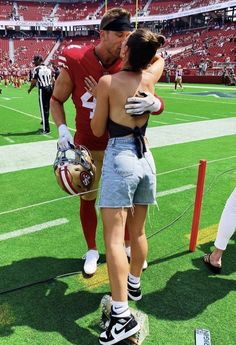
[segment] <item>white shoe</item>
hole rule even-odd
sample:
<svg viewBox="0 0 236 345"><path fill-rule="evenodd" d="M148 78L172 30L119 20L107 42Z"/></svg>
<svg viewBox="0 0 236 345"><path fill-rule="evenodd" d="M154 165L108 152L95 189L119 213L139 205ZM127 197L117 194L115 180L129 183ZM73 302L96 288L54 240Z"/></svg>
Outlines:
<svg viewBox="0 0 236 345"><path fill-rule="evenodd" d="M128 260L130 260L131 254L131 247L129 246L130 247L125 247L125 251L128 258ZM148 265L147 261L145 259L143 266L143 270L147 269Z"/></svg>
<svg viewBox="0 0 236 345"><path fill-rule="evenodd" d="M97 250L92 250L92 249L88 251L85 256L84 271L86 274L91 275L95 273L97 269L97 262L99 258L99 254Z"/></svg>

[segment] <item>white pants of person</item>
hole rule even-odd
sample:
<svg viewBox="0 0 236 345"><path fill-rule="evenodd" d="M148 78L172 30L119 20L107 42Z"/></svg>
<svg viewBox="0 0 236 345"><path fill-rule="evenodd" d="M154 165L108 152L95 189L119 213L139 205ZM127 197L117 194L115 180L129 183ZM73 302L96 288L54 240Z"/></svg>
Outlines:
<svg viewBox="0 0 236 345"><path fill-rule="evenodd" d="M221 216L219 225L216 239L214 244L216 248L223 250L225 250L229 241L233 234L235 230L236 226L236 188L235 188L229 197L226 203L223 211Z"/></svg>

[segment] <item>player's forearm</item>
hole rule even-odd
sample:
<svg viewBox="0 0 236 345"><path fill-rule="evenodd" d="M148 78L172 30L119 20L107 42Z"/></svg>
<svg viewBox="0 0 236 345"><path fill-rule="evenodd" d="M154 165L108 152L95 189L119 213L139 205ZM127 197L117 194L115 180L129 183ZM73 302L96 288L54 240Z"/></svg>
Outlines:
<svg viewBox="0 0 236 345"><path fill-rule="evenodd" d="M66 124L66 118L63 104L56 101L55 99L51 98L50 103L50 107L52 116L55 123L58 128L61 124Z"/></svg>

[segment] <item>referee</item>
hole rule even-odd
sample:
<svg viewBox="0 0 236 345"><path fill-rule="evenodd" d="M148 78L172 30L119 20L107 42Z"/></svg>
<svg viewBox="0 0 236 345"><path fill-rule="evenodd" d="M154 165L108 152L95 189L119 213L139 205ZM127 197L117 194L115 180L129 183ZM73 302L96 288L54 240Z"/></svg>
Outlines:
<svg viewBox="0 0 236 345"><path fill-rule="evenodd" d="M50 100L52 93L52 71L48 67L43 64L43 58L39 55L35 55L33 58L33 63L35 67L32 74L31 84L28 90L29 95L31 91L37 84L38 87L39 103L41 115L42 120L41 123L43 127L40 131L41 134L50 134L49 117L49 112Z"/></svg>

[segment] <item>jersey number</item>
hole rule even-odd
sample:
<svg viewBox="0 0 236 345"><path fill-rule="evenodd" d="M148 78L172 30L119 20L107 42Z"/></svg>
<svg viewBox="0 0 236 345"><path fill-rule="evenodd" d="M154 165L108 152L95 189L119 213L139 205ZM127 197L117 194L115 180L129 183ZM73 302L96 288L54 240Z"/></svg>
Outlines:
<svg viewBox="0 0 236 345"><path fill-rule="evenodd" d="M96 105L96 100L88 91L82 95L81 98L82 106L85 108L91 109L90 114L90 119L92 119L93 118ZM88 101L91 99L92 97L92 101Z"/></svg>

